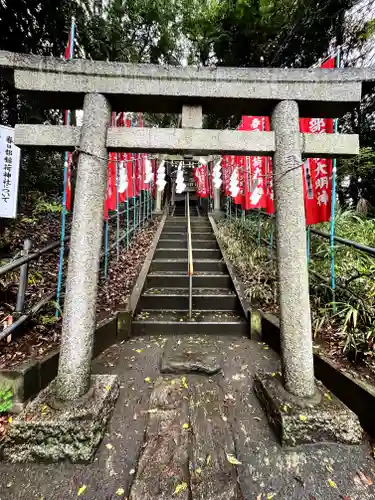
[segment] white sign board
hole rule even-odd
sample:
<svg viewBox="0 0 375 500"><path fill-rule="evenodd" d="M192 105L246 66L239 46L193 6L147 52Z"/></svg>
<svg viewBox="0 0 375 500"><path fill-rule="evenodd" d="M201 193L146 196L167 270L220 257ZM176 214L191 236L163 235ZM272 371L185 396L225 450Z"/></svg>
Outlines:
<svg viewBox="0 0 375 500"><path fill-rule="evenodd" d="M14 129L0 125L0 217L5 218L15 218L17 214L18 185L19 181L20 157L20 149L14 145Z"/></svg>

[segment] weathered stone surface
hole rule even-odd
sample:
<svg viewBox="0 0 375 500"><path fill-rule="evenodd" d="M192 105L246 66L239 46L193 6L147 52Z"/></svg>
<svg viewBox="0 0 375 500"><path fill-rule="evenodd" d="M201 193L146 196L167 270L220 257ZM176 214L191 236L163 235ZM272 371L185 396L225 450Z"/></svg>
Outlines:
<svg viewBox="0 0 375 500"><path fill-rule="evenodd" d="M130 492L129 500L168 500L174 498L177 486L181 488L176 497L183 500L189 500L188 445L189 431L184 424L188 424L188 412L187 391L178 379L174 381L159 378L156 382L150 400L149 419L145 436L145 445L138 463L136 476Z"/></svg>
<svg viewBox="0 0 375 500"><path fill-rule="evenodd" d="M155 66L134 65L105 62L85 63L74 61L64 64L53 58L28 58L18 54L0 53L0 66L21 68L15 70L14 80L17 89L58 94L61 104L65 108L69 103L79 104L83 93L98 92L112 94L118 105L123 106L130 110L142 109L142 103L145 111L181 112L181 106L195 98L203 105L204 112L228 113L233 112L270 114L275 101L292 98L304 105L303 112L308 112L305 116L324 112L317 104L325 103L324 114L333 117L341 115L361 99L361 80L367 75L343 70L332 71L299 69L300 70L219 68L197 71L192 68L162 68ZM35 79L35 69L41 73Z"/></svg>
<svg viewBox="0 0 375 500"><path fill-rule="evenodd" d="M165 373L204 373L208 375L214 374L220 371L221 367L221 358L219 352L213 344L201 343L195 339L193 340L186 338L178 343L171 338L166 344L161 362L160 372Z"/></svg>
<svg viewBox="0 0 375 500"><path fill-rule="evenodd" d="M91 461L104 435L105 429L119 394L119 386L117 376L113 375L96 375L91 377L91 386L90 393L80 400L70 403L59 404L55 399L55 381L42 391L36 399L28 405L20 416L14 420L9 428L3 451L4 459L14 463L19 462L39 461L44 462L55 462L67 459L74 463Z"/></svg>
<svg viewBox="0 0 375 500"><path fill-rule="evenodd" d="M238 489L236 465L231 464L228 460L228 455L236 456L232 434L224 403L224 396L221 389L216 382L202 377L188 377L188 383L190 392L189 413L192 432L191 437L191 453L189 465L191 482L192 500L236 500L240 498Z"/></svg>
<svg viewBox="0 0 375 500"><path fill-rule="evenodd" d="M287 392L282 385L281 377L263 373L255 375L254 386L255 392L264 408L270 423L279 437L282 444L288 446L294 446L302 444L324 442L336 442L346 444L360 444L364 435L357 416L332 394L328 393L322 384L318 383L315 395L310 400L295 397Z"/></svg>
<svg viewBox="0 0 375 500"><path fill-rule="evenodd" d="M74 213L71 233L69 258L60 352L58 375L56 381L57 396L62 400L73 400L85 394L89 390L90 373L96 322L96 302L102 240L104 204L107 177L106 170L106 159L107 155L106 144L107 130L110 120L110 107L105 97L99 94L87 94L85 98L83 124L80 145L82 151L79 156L77 172L76 193L74 200Z"/></svg>
<svg viewBox="0 0 375 500"><path fill-rule="evenodd" d="M311 324L307 258L303 180L301 165L301 143L299 129L299 111L297 101L284 101L277 104L272 115L272 127L275 131L276 147L273 163L276 221L276 238L278 279L281 325L281 340L284 382L288 391L297 396L308 397L313 395L315 390L314 379Z"/></svg>

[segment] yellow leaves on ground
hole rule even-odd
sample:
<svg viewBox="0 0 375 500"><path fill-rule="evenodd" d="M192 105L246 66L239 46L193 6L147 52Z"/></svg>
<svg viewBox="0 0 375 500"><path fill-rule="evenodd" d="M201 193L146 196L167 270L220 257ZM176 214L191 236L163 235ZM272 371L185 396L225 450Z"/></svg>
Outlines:
<svg viewBox="0 0 375 500"><path fill-rule="evenodd" d="M229 463L231 463L233 465L242 465L242 463L232 454L227 454L226 456Z"/></svg>
<svg viewBox="0 0 375 500"><path fill-rule="evenodd" d="M13 418L10 416L8 419L8 423L11 424L13 422Z"/></svg>
<svg viewBox="0 0 375 500"><path fill-rule="evenodd" d="M186 377L182 377L181 380L181 382L184 388L188 389L188 386Z"/></svg>
<svg viewBox="0 0 375 500"><path fill-rule="evenodd" d="M179 494L187 489L188 486L186 482L182 482L181 484L177 485L175 490L174 493L175 495Z"/></svg>
<svg viewBox="0 0 375 500"><path fill-rule="evenodd" d="M307 417L304 415L299 415L299 419L304 422L305 421L307 421Z"/></svg>
<svg viewBox="0 0 375 500"><path fill-rule="evenodd" d="M87 488L87 486L86 485L82 485L78 490L77 495L78 497L82 495L85 491Z"/></svg>
<svg viewBox="0 0 375 500"><path fill-rule="evenodd" d="M116 495L121 496L123 496L125 494L125 490L122 488L118 488L116 492Z"/></svg>
<svg viewBox="0 0 375 500"><path fill-rule="evenodd" d="M142 353L143 351L143 349L136 349L137 354L138 353Z"/></svg>
<svg viewBox="0 0 375 500"><path fill-rule="evenodd" d="M333 480L329 479L328 478L328 482L331 487L335 489L337 489L337 485L336 484Z"/></svg>
<svg viewBox="0 0 375 500"><path fill-rule="evenodd" d="M208 467L211 463L212 459L211 455L208 455L206 459L206 464Z"/></svg>
<svg viewBox="0 0 375 500"><path fill-rule="evenodd" d="M147 383L150 383L151 382L151 378L149 377L147 377L143 380Z"/></svg>
<svg viewBox="0 0 375 500"><path fill-rule="evenodd" d="M188 423L184 423L183 426L184 429L189 429L189 424Z"/></svg>
<svg viewBox="0 0 375 500"><path fill-rule="evenodd" d="M108 443L105 445L108 450L109 450L113 449L113 445L109 443Z"/></svg>
<svg viewBox="0 0 375 500"><path fill-rule="evenodd" d="M325 392L324 397L330 401L332 400L332 396L328 393L326 393Z"/></svg>

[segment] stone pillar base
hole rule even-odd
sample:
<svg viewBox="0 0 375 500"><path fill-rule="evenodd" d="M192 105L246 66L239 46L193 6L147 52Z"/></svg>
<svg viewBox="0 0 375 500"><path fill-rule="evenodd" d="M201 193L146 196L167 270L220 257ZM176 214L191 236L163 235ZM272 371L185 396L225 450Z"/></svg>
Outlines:
<svg viewBox="0 0 375 500"><path fill-rule="evenodd" d="M209 214L211 215L216 219L220 219L224 218L224 211L220 210L214 210Z"/></svg>
<svg viewBox="0 0 375 500"><path fill-rule="evenodd" d="M107 424L119 394L119 383L116 375L96 375L91 377L91 387L88 393L78 400L69 402L60 402L55 399L55 380L33 400L10 426L7 435L3 448L3 459L13 463L28 462L55 462L65 460L69 460L74 463L87 463L91 462L104 435Z"/></svg>
<svg viewBox="0 0 375 500"><path fill-rule="evenodd" d="M255 376L254 386L256 394L266 413L269 421L283 445L292 446L322 442L335 442L347 444L361 444L363 433L357 416L338 399L326 390L322 384L318 382L315 396L309 400L296 397L289 393L284 389L280 375L260 373Z"/></svg>
<svg viewBox="0 0 375 500"><path fill-rule="evenodd" d="M163 210L159 210L155 209L152 213L154 214L152 215L162 215L164 213Z"/></svg>

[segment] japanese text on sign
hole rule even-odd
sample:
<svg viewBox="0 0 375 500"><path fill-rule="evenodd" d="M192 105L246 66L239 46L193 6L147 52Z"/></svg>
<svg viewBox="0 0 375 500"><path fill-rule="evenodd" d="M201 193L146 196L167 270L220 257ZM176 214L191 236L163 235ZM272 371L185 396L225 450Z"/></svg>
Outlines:
<svg viewBox="0 0 375 500"><path fill-rule="evenodd" d="M14 129L4 126L0 126L0 162L1 182L0 187L1 191L0 200L0 217L7 218L15 218L17 213L18 184L19 180L20 153L20 149L14 145Z"/></svg>

